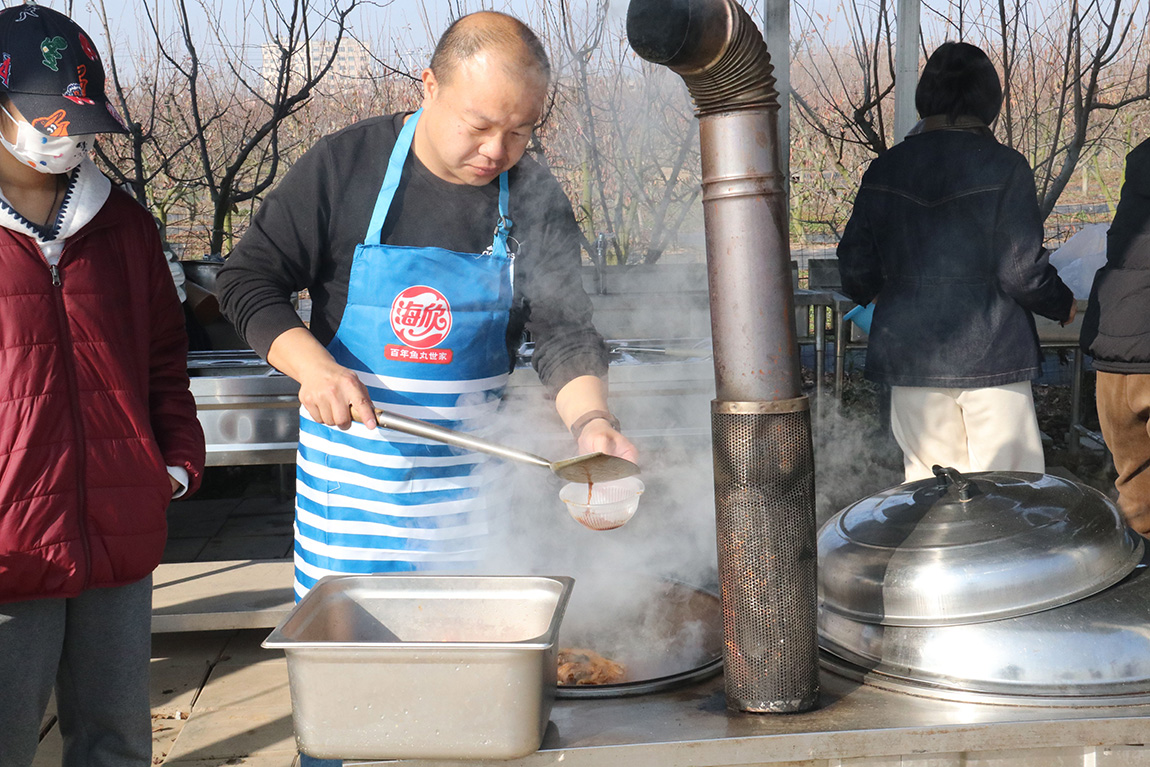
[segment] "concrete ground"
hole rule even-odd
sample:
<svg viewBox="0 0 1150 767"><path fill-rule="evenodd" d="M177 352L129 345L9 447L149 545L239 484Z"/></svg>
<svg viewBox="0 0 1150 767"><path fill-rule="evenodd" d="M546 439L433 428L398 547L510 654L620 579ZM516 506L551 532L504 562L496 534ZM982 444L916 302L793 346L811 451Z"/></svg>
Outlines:
<svg viewBox="0 0 1150 767"><path fill-rule="evenodd" d="M153 764L205 767L220 765L250 765L254 767L293 767L297 759L292 723L286 661L281 651L264 650L259 645L291 601L292 503L272 493L244 498L212 498L173 503L169 514L170 536L163 563L155 575L154 631L151 676ZM42 741L33 766L59 767L63 744L56 726L54 702L45 716ZM266 624L257 628L171 631L184 625L241 625L247 623Z"/></svg>
<svg viewBox="0 0 1150 767"><path fill-rule="evenodd" d="M250 765L254 767L293 767L297 759L292 723L286 664L282 652L264 650L259 647L268 630L246 630L161 634L154 636L151 681L153 763L189 767L214 767L218 765ZM33 767L60 767L63 744L55 722L54 709L50 706L45 722L45 731Z"/></svg>

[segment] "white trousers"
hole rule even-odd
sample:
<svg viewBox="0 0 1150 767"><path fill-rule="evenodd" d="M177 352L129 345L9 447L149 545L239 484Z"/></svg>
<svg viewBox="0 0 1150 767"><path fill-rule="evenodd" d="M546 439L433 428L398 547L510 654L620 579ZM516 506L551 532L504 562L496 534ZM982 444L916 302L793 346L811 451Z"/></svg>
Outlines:
<svg viewBox="0 0 1150 767"><path fill-rule="evenodd" d="M1030 381L975 389L894 386L891 390L891 424L894 437L903 452L906 482L932 477L935 464L954 468L961 472L997 471L1045 472L1045 463Z"/></svg>

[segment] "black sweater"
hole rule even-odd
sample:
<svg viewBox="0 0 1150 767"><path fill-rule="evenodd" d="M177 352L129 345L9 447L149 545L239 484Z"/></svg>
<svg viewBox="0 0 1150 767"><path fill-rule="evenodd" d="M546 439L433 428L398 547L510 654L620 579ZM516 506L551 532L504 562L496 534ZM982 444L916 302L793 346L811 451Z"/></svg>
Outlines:
<svg viewBox="0 0 1150 767"><path fill-rule="evenodd" d="M290 304L290 293L307 287L313 301L310 330L324 346L334 337L345 308L354 248L363 241L391 152L406 115L396 114L362 121L322 139L298 160L265 200L217 278L222 311L256 352L265 357L276 336L303 324ZM568 200L549 172L526 155L509 173L509 217L514 223L508 248L515 252L515 294L508 330L509 368L525 326L536 343L532 362L544 384L554 393L577 375L606 375L607 352L591 321L592 307L581 283L579 232ZM383 242L390 245L437 247L478 254L490 246L498 212L498 181L479 187L451 184L434 175L410 152L383 231Z"/></svg>
<svg viewBox="0 0 1150 767"><path fill-rule="evenodd" d="M1107 237L1107 263L1096 275L1081 334L1081 348L1093 355L1095 369L1113 373L1150 373L1150 139L1141 143L1127 155L1125 178L1116 212Z"/></svg>

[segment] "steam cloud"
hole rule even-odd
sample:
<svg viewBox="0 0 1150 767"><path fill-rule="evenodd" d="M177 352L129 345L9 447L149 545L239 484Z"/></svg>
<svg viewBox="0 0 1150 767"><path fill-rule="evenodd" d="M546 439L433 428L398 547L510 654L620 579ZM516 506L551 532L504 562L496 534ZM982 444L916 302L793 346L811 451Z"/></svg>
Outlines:
<svg viewBox="0 0 1150 767"><path fill-rule="evenodd" d="M497 462L489 464L491 542L480 568L486 573L571 575L577 581L564 625L564 646L587 646L627 665L634 679L659 670L658 658L684 671L709 659L699 644L714 648L721 639L721 627L683 618L683 612L665 607L667 580L718 592L710 418L710 403L714 396L713 364L708 357L681 358L642 356L643 366L615 365L612 376L627 383L612 389L612 407L639 448L645 490L634 518L624 527L608 532L589 531L570 517L558 495L563 482L541 468ZM847 418L829 393L814 409L817 518L820 525L850 503L901 482L901 457L875 412ZM520 372L532 385L511 387L494 429L485 436L554 460L573 455L575 448L550 403L539 396L531 371ZM694 344L685 340L665 343L683 348Z"/></svg>

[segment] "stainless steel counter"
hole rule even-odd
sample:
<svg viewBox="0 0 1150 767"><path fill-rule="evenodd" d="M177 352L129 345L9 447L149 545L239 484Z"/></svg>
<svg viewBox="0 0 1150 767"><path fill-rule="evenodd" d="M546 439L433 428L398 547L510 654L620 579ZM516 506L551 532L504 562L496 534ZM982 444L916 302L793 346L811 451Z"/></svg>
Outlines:
<svg viewBox="0 0 1150 767"><path fill-rule="evenodd" d="M823 671L821 708L811 713L791 715L757 715L726 711L722 677L675 692L634 698L556 701L542 749L528 758L498 763L507 767L684 767L721 766L836 767L840 765L944 767L1132 767L1150 765L1150 705L1094 708L1048 708L954 703L925 699L857 685ZM478 767L491 762L443 762L422 760L398 762L409 767Z"/></svg>
<svg viewBox="0 0 1150 767"><path fill-rule="evenodd" d="M298 439L298 384L286 376L269 373L262 375L193 376L190 388L196 400L197 414L205 433L208 466L294 463Z"/></svg>

